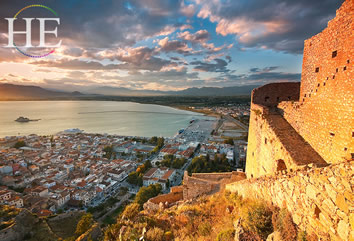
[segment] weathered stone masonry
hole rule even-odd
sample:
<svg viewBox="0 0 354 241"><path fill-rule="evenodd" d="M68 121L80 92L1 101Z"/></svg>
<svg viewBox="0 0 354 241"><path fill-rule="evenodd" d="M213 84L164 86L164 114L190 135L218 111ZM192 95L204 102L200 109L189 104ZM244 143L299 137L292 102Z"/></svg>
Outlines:
<svg viewBox="0 0 354 241"><path fill-rule="evenodd" d="M248 179L226 185L225 189L232 192L236 192L244 197L262 199L272 203L277 206L287 208L292 214L294 223L298 225L300 229L305 230L309 233L315 232L318 237L328 240L354 240L354 204L354 196L352 191L354 186L354 174L353 161L333 165L322 168L308 168L304 170L299 170L285 174L271 175L258 178Z"/></svg>
<svg viewBox="0 0 354 241"><path fill-rule="evenodd" d="M279 108L283 110L283 116L308 143L329 163L333 163L340 162L346 159L351 159L354 154L354 80L353 76L354 72L353 68L354 56L354 0L346 0L336 14L336 17L328 22L328 27L320 33L305 41L304 49L300 97L298 101L293 103L286 102L279 105Z"/></svg>
<svg viewBox="0 0 354 241"><path fill-rule="evenodd" d="M353 15L354 11L354 0L346 0L336 14L336 18L330 21L327 28L315 36L305 41L302 76L302 83L279 83L269 84L253 90L252 95L247 158L246 165L246 172L248 177L258 177L265 174L273 173L277 170L288 169L295 169L312 162L317 166L324 166L331 163L336 163L354 158L354 83L353 79L354 33Z"/></svg>

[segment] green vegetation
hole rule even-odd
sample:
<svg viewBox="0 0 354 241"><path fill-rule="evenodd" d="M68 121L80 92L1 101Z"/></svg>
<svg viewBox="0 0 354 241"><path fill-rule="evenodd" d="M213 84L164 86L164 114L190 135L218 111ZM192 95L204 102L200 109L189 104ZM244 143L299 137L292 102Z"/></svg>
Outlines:
<svg viewBox="0 0 354 241"><path fill-rule="evenodd" d="M177 158L173 155L165 155L163 160L159 163L162 166L168 167L170 168L179 169L183 167L183 165L188 161L184 158Z"/></svg>
<svg viewBox="0 0 354 241"><path fill-rule="evenodd" d="M285 209L284 208L280 210L276 210L273 215L272 219L273 225L275 230L280 232L281 237L283 241L289 241L296 240L297 232L296 227L292 220L291 214Z"/></svg>
<svg viewBox="0 0 354 241"><path fill-rule="evenodd" d="M157 196L162 190L162 186L159 184L153 184L146 187L141 187L138 193L136 194L134 202L137 203L142 207L143 204L151 198Z"/></svg>
<svg viewBox="0 0 354 241"><path fill-rule="evenodd" d="M14 146L14 148L18 149L22 147L25 147L26 145L26 143L25 142L21 140L22 141L17 141Z"/></svg>
<svg viewBox="0 0 354 241"><path fill-rule="evenodd" d="M217 235L216 241L227 241L234 240L235 230L233 228L229 228L231 229L223 230Z"/></svg>
<svg viewBox="0 0 354 241"><path fill-rule="evenodd" d="M151 154L154 154L158 152L164 145L164 138L162 137L156 138L158 137L152 137L150 141L152 145L153 144L155 144L156 145L154 149L151 152Z"/></svg>
<svg viewBox="0 0 354 241"><path fill-rule="evenodd" d="M82 235L84 233L88 230L89 230L91 226L92 226L94 221L93 218L92 214L88 213L86 215L82 216L82 217L78 223L76 227L75 235L76 234L78 236Z"/></svg>
<svg viewBox="0 0 354 241"><path fill-rule="evenodd" d="M108 200L95 207L89 207L87 210L87 212L91 214L95 214L95 217L99 217L104 215L110 207L112 207L115 203L119 201L117 198L111 197Z"/></svg>
<svg viewBox="0 0 354 241"><path fill-rule="evenodd" d="M152 212L138 212L141 208L140 204L136 202L127 206L121 217L117 219L117 223L110 226L106 229L104 240L107 241L119 240L120 234L123 240L135 240L141 237L145 232L144 240L150 241L151 240L205 240L228 241L234 240L235 231L234 224L235 220L241 220L241 224L244 231L245 240L265 240L269 234L273 231L272 218L276 212L273 207L259 200L245 199L236 194L227 192L225 193L220 192L212 196L201 198L195 203L191 204L186 203L163 210ZM124 225L124 231L121 229Z"/></svg>
<svg viewBox="0 0 354 241"><path fill-rule="evenodd" d="M232 170L227 159L225 155L222 155L220 158L219 155L215 155L214 160L210 160L210 156L201 156L193 158L191 165L187 169L189 173L203 173L222 172L227 172Z"/></svg>
<svg viewBox="0 0 354 241"><path fill-rule="evenodd" d="M110 225L115 223L116 221L117 216L118 216L125 210L126 204L127 203L124 203L117 208L109 215L104 218L103 223L107 225Z"/></svg>
<svg viewBox="0 0 354 241"><path fill-rule="evenodd" d="M134 203L130 204L125 208L123 214L122 212L122 217L128 219L134 219L138 214L140 209L140 205L137 203Z"/></svg>
<svg viewBox="0 0 354 241"><path fill-rule="evenodd" d="M103 150L105 153L103 157L108 158L106 159L111 159L113 155L114 151L113 150L113 146L106 146Z"/></svg>
<svg viewBox="0 0 354 241"><path fill-rule="evenodd" d="M242 224L244 228L255 234L259 237L264 240L266 240L269 234L273 233L272 218L272 212L271 207L267 206L265 203L258 201L253 201L255 202L251 202L246 205L243 202L243 208L241 214L242 220L244 220Z"/></svg>
<svg viewBox="0 0 354 241"><path fill-rule="evenodd" d="M127 181L131 184L139 186L142 186L143 184L143 177L145 172L149 170L152 166L150 160L146 160L145 163L137 167L136 171L131 172L128 176Z"/></svg>

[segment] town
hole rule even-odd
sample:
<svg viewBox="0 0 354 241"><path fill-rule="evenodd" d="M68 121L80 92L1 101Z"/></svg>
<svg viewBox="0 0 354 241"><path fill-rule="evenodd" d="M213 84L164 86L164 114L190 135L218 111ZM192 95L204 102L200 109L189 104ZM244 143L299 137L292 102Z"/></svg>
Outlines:
<svg viewBox="0 0 354 241"><path fill-rule="evenodd" d="M152 184L161 184L162 193L168 193L171 187L181 185L183 178L184 171L195 172L202 172L244 170L247 143L244 138L247 134L247 128L236 119L238 113L242 116L250 114L244 111L247 107L239 106L229 110L225 107L211 110L215 113L224 115L219 117L202 116L191 120L187 127L178 131L174 137L143 137L123 136L104 134L86 134L77 129L64 131L52 136L40 136L36 135L7 137L0 139L0 175L1 179L0 196L0 204L4 204L27 209L39 216L49 216L54 214L77 210L94 211L100 210L98 217L103 218L107 216L111 209L105 209L107 203L111 204L116 209L127 202L137 194L141 186L148 186ZM219 169L202 168L199 162L203 161L203 157L212 160L217 159L220 164ZM234 114L234 118L229 114Z"/></svg>

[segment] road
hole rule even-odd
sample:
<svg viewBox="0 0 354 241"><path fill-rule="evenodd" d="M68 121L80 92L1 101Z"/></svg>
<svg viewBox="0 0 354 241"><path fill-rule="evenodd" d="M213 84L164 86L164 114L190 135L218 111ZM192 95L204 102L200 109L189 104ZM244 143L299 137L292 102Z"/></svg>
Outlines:
<svg viewBox="0 0 354 241"><path fill-rule="evenodd" d="M243 130L248 131L248 126L245 125L239 121L232 117L228 115L223 116L229 121L233 122L240 126Z"/></svg>

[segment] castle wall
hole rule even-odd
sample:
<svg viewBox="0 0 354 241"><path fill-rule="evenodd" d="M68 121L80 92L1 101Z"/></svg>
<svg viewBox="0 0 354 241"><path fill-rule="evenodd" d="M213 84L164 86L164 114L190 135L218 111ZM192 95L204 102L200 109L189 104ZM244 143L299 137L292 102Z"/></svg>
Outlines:
<svg viewBox="0 0 354 241"><path fill-rule="evenodd" d="M332 163L340 162L346 159L354 158L354 100L353 96L354 90L353 70L354 54L354 24L353 20L354 6L354 1L346 0L336 14L336 17L328 23L328 27L320 33L305 41L304 48L302 74L300 97L299 101L294 103L284 102L278 106L282 111L284 117L298 132L327 162Z"/></svg>
<svg viewBox="0 0 354 241"><path fill-rule="evenodd" d="M295 101L299 100L300 86L300 82L287 82L283 83L271 83L257 88L252 91L251 100L252 103L264 106L273 107L278 106L276 105L282 101Z"/></svg>
<svg viewBox="0 0 354 241"><path fill-rule="evenodd" d="M219 191L224 188L225 184L245 179L246 177L245 173L241 172L237 172L215 173L193 173L191 177L185 171L183 182L183 199L186 200L193 199L199 196L207 194L211 194Z"/></svg>
<svg viewBox="0 0 354 241"><path fill-rule="evenodd" d="M311 163L317 166L326 166L327 164L323 159L283 117L276 112L274 107L268 107L252 103L251 108L247 154L246 171L248 178L252 177L256 177L282 170L290 169L295 170L300 167Z"/></svg>
<svg viewBox="0 0 354 241"><path fill-rule="evenodd" d="M274 175L253 179L248 179L230 184L226 185L225 189L232 192L236 192L244 197L262 199L280 207L286 207L292 214L294 223L301 229L306 231L310 234L313 232L325 240L354 240L354 196L352 190L353 187L354 161L335 164L322 168L314 168L294 171L284 175Z"/></svg>
<svg viewBox="0 0 354 241"><path fill-rule="evenodd" d="M264 175L268 173L274 173L277 169L277 160L283 160L286 164L286 168L291 168L293 165L293 159L278 138L275 132L273 131L265 117L265 116L269 114L269 110L265 107L251 103L251 110L249 127L248 144L247 150L246 173L248 178L257 177ZM283 169L285 168L279 167Z"/></svg>

